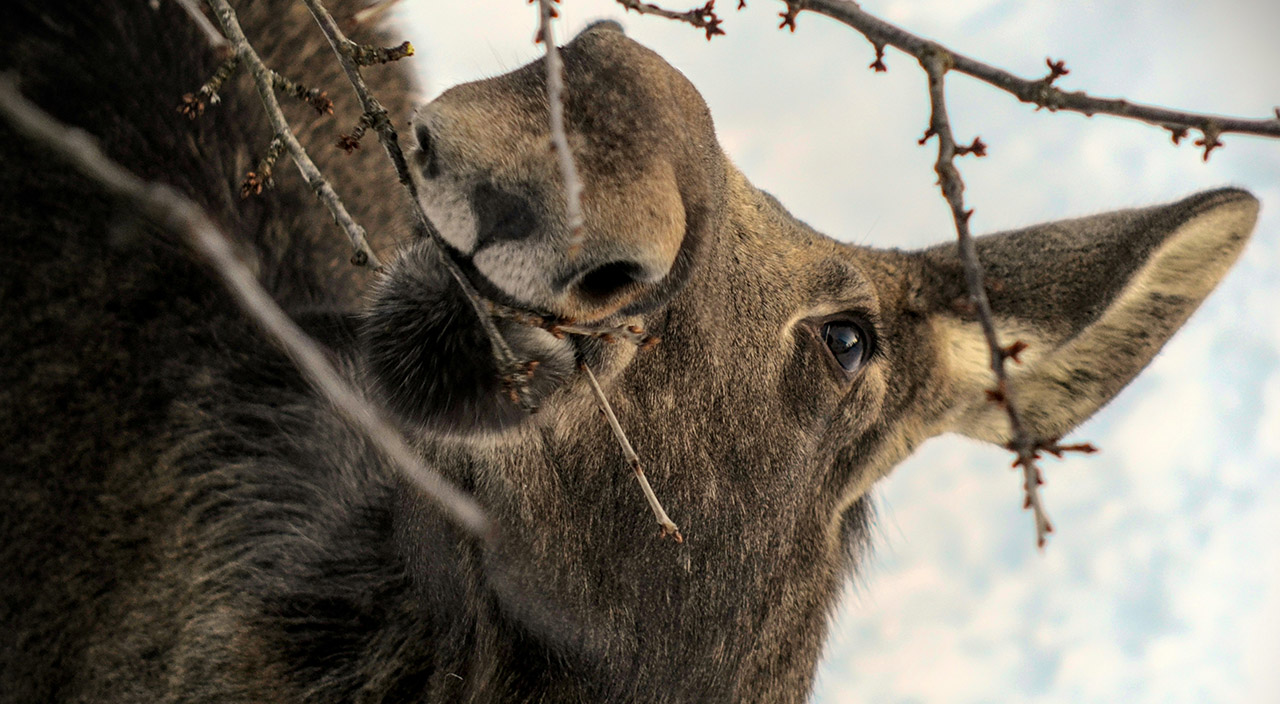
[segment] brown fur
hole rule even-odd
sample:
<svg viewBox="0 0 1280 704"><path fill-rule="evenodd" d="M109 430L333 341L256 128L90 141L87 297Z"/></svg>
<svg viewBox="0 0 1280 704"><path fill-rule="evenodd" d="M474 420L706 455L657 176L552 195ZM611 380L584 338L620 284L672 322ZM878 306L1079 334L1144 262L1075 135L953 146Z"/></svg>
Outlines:
<svg viewBox="0 0 1280 704"><path fill-rule="evenodd" d="M197 35L173 2L62 6L20 2L15 40L0 46L0 65L20 71L26 93L57 115L98 134L114 157L139 174L174 184L202 203L254 257L262 279L333 351L340 364L402 414L426 461L474 494L498 525L500 539L488 547L461 535L298 378L178 244L1 127L0 225L10 246L2 274L0 429L8 458L1 487L0 698L6 701L151 701L796 702L807 697L835 597L864 548L871 485L929 435L955 430L1000 443L1005 431L981 395L988 378L953 244L911 253L842 245L811 230L743 178L721 153L703 101L680 74L610 24L597 25L565 47L570 138L586 182L587 233L580 251L570 254L554 155L548 150L541 66L452 89L418 115L416 169L424 201L477 285L491 297L555 313L639 324L664 338L656 349L565 340L503 322L517 352L546 361L535 391L542 410L528 417L506 401L476 322L421 240L405 246L357 316L357 281L333 224L282 163L276 190L244 202L233 194L269 135L243 78L224 89L224 103L190 124L171 107L213 70ZM1251 230L1258 204L1244 192L1224 189L1173 203L981 238L1000 324L1032 345L1015 379L1036 432L1055 436L1082 421L1139 372L1230 266ZM260 1L241 8L260 50L281 71L332 91L341 123L356 115L319 34L298 4ZM325 145L343 126L297 113L309 146L360 220L384 243L402 235L405 217L374 148L351 160ZM686 543L663 542L575 366L581 360L597 372ZM831 320L860 324L870 352L852 374L838 367L820 334ZM407 79L388 67L379 96L398 115L407 109Z"/></svg>

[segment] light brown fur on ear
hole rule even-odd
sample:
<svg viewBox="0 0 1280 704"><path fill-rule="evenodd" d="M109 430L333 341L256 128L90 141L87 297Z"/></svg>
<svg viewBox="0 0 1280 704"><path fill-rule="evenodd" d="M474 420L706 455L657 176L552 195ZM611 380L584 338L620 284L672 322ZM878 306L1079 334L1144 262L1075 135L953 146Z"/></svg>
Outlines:
<svg viewBox="0 0 1280 704"><path fill-rule="evenodd" d="M1084 313L1037 310L1022 316L1016 308L1005 305L996 323L1004 345L1019 339L1028 345L1019 364L1009 365L1013 391L1034 436L1047 439L1059 437L1093 414L1144 368L1219 282L1242 251L1256 221L1259 203L1243 191L1226 190L1197 195L1175 204L1138 211L1129 211L1045 226L1053 231L1042 260L1027 262L1017 281L1006 270L998 285L1016 300L1040 286L1037 277L1060 277L1063 269L1098 267L1104 276L1114 273L1118 280L1093 301L1085 290L1079 299L1094 308ZM934 321L942 359L958 395L956 408L948 429L1003 445L1010 436L1003 410L986 400L983 390L992 386L987 347L976 323L943 314ZM1132 261L1104 261L1115 253L1089 240L1102 237L1150 240ZM1053 249L1054 238L1070 240L1073 229L1087 246ZM999 249L1001 235L994 235L985 243L988 250ZM999 288L991 294L996 302L1003 296ZM1096 279L1083 278L1085 286ZM1061 265L1053 257L1064 256Z"/></svg>

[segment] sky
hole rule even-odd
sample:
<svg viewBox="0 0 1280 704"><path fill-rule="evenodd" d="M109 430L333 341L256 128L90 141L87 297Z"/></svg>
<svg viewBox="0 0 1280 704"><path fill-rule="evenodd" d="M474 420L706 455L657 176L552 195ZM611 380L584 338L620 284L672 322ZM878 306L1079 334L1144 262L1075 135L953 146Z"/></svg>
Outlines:
<svg viewBox="0 0 1280 704"><path fill-rule="evenodd" d="M880 515L874 554L849 585L835 620L813 700L822 704L853 702L1185 702L1280 703L1280 205L1280 141L1230 135L1206 165L1193 145L1172 146L1167 132L1119 119L1039 112L987 86L954 74L948 78L949 111L958 142L981 134L990 156L960 162L977 233L1178 198L1201 189L1231 184L1248 188L1264 201L1259 228L1237 267L1141 377L1068 439L1093 442L1102 453L1047 463L1044 499L1057 530L1043 553L1035 548L1031 515L1021 510L1021 484L1004 451L952 436L930 441L875 489ZM700 31L657 18L626 14L610 0L564 0L557 32L563 42L595 18L619 19L632 37L654 49L687 75L708 101L725 151L743 172L815 228L843 241L885 247L916 247L953 238L949 212L933 184L934 145L916 146L929 116L923 74L913 59L889 49L887 74L866 70L874 51L854 30L812 13L801 14L796 34L776 30L780 1L751 0L741 13L722 0L725 35L707 43ZM864 0L862 9L957 50L1031 79L1045 75L1044 58L1064 59L1071 72L1058 86L1186 109L1265 118L1280 102L1280 4L1271 0L1113 0ZM536 9L521 0L402 0L391 19L417 47L425 100L456 83L503 73L541 55L532 42Z"/></svg>

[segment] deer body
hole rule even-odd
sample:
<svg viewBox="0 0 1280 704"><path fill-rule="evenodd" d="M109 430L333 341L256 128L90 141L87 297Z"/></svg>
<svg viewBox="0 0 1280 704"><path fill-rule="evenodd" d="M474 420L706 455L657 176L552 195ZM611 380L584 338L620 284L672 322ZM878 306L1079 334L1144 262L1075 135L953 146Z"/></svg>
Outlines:
<svg viewBox="0 0 1280 704"><path fill-rule="evenodd" d="M458 531L304 383L177 243L5 132L1 225L14 250L4 263L0 429L11 463L3 472L0 615L0 699L11 701L149 701L796 702L808 696L831 608L866 543L870 487L925 438L951 431L1003 443L1009 431L984 395L989 373L953 244L915 253L847 246L813 231L748 182L721 153L705 104L681 74L607 22L594 26L565 47L569 135L586 186L582 248L571 253L554 157L549 151L541 65L450 90L414 117L415 173L423 204L478 288L493 300L562 316L640 325L664 340L655 349L555 337L507 319L497 322L518 354L541 362L531 393L541 409L530 417L507 399L476 321L422 240L406 244L364 302L328 218L281 162L276 189L244 202L232 193L270 137L245 80L227 85L223 103L192 124L169 106L213 73L195 29L173 2L62 10L21 2L19 39L0 50L34 101L97 135L126 167L186 190L232 232L275 294L361 384L398 414L426 461L474 495L498 527L498 540L484 544ZM1012 378L1036 436L1056 438L1094 412L1139 372L1225 273L1251 231L1258 203L1245 192L1224 189L1163 206L1055 223L979 239L1000 329L1030 344ZM331 90L341 120L358 115L303 7L279 1L245 5L241 16L263 56L281 73ZM364 226L384 244L409 232L377 150L335 155L319 122L299 113L292 121ZM580 363L595 369L686 542L662 541L580 374ZM409 86L401 68L382 68L382 102L406 115Z"/></svg>

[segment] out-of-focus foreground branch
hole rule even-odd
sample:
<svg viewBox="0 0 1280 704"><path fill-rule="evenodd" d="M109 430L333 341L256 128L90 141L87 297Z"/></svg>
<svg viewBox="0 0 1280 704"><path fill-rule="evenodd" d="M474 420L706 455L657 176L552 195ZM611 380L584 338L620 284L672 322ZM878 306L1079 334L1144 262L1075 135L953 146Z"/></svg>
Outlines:
<svg viewBox="0 0 1280 704"><path fill-rule="evenodd" d="M553 20L557 15L553 5L560 0L536 0L540 16L534 42L543 44L550 139L560 168L566 204L566 225L571 233L568 247L570 256L575 255L585 235L581 198L584 186L578 174L567 134L564 113L567 98L563 64L555 39ZM655 494L643 470L643 466L591 369L583 362L578 366L588 382L600 409L604 415L660 527L660 535L682 544L683 537ZM566 333L593 336L608 342L630 340L644 350L657 343L658 339L633 326L613 329L577 325L570 321L530 321L558 336ZM715 0L709 0L707 7L711 8Z"/></svg>
<svg viewBox="0 0 1280 704"><path fill-rule="evenodd" d="M22 134L38 143L157 225L182 235L227 287L237 304L293 361L315 388L369 439L371 443L409 479L442 507L444 514L475 537L492 540L491 522L476 502L434 470L424 464L382 412L362 396L340 375L317 345L283 312L247 267L235 256L230 241L197 204L167 185L145 182L106 156L89 134L58 122L21 96L13 76L0 75L0 113Z"/></svg>

